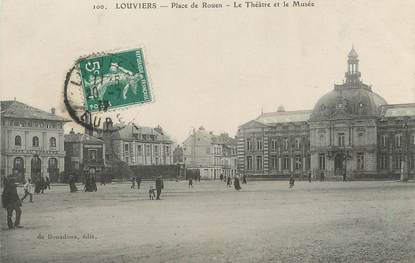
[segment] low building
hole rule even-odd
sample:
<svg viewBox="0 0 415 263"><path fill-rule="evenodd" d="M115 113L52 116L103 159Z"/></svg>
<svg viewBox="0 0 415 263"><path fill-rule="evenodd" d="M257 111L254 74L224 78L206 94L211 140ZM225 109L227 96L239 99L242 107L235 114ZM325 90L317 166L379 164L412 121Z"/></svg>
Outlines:
<svg viewBox="0 0 415 263"><path fill-rule="evenodd" d="M49 112L44 111L15 100L9 101L1 101L1 171L2 176L8 175L14 173L18 175L18 180L23 182L23 178L32 178L33 181L39 180L41 176L48 177L52 181L58 181L60 173L64 171L64 159L65 155L64 146L64 134L63 125L67 120L55 114L54 108Z"/></svg>
<svg viewBox="0 0 415 263"><path fill-rule="evenodd" d="M107 153L109 160L120 160L126 163L130 166L145 165L173 165L172 144L173 142L160 126L155 128L146 127L135 125L129 125L124 128L111 134L110 139L111 137L111 148Z"/></svg>
<svg viewBox="0 0 415 263"><path fill-rule="evenodd" d="M236 176L236 157L236 144L235 140L225 133L218 136L213 134L212 132L208 132L201 126L196 132L196 130L183 142L184 161L186 169L196 171L197 174L206 179L217 179L222 175Z"/></svg>
<svg viewBox="0 0 415 263"><path fill-rule="evenodd" d="M75 133L72 129L70 133L65 135L64 147L66 152L65 163L65 167L66 175L74 175L80 180L87 174L93 174L99 177L105 172L105 146L104 141L88 134Z"/></svg>

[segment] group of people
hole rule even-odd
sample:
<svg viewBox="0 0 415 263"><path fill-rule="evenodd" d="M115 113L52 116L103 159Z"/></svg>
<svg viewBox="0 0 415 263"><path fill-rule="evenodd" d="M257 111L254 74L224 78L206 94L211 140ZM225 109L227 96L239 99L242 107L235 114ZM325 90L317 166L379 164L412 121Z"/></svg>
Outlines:
<svg viewBox="0 0 415 263"><path fill-rule="evenodd" d="M142 181L141 177L137 176L135 177L133 177L131 178L132 184L130 188L133 189L135 189L135 185L137 184L137 189L140 189L141 181Z"/></svg>
<svg viewBox="0 0 415 263"><path fill-rule="evenodd" d="M45 176L46 177L42 176L35 178L34 183L35 184L34 191L36 193L44 193L44 190L49 189L50 191L50 181L49 177Z"/></svg>
<svg viewBox="0 0 415 263"><path fill-rule="evenodd" d="M86 177L86 179L84 187L84 191L87 192L95 192L97 191L96 178L94 174L88 174Z"/></svg>

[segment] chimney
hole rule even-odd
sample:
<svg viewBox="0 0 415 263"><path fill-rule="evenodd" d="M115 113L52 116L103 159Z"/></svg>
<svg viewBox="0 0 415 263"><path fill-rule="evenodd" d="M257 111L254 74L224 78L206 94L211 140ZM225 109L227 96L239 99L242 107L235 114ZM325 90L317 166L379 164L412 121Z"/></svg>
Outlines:
<svg viewBox="0 0 415 263"><path fill-rule="evenodd" d="M56 111L56 110L53 106L51 109L51 112L54 116Z"/></svg>

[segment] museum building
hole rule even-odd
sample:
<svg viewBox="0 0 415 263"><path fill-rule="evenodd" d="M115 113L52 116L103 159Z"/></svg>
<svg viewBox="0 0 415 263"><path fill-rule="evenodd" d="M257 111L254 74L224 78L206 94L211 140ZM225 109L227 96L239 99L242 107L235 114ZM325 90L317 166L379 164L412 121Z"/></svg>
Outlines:
<svg viewBox="0 0 415 263"><path fill-rule="evenodd" d="M35 108L15 100L1 101L1 172L2 176L7 176L13 174L17 176L19 181L23 181L24 177L34 180L38 180L40 176L49 177L51 181L58 181L60 173L64 171L64 159L65 155L64 146L64 134L63 125L67 120L55 114L55 109L53 108L48 112Z"/></svg>
<svg viewBox="0 0 415 263"><path fill-rule="evenodd" d="M398 178L402 175L407 178L414 178L415 170L415 103L401 104L389 104L368 85L362 82L359 70L359 58L353 47L348 56L345 80L342 84L335 84L333 89L319 99L312 110L286 111L280 106L276 112L263 113L258 117L240 126L237 135L238 167L240 173L250 176L267 177L284 177L292 175L299 177L306 176L311 172L313 176L319 177L322 173L327 178L340 178L345 175L349 178Z"/></svg>

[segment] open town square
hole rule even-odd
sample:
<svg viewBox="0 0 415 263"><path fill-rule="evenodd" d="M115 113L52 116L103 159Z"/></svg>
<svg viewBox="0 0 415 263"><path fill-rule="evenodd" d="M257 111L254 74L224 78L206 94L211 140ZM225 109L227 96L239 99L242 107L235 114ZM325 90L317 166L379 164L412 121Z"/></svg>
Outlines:
<svg viewBox="0 0 415 263"><path fill-rule="evenodd" d="M2 262L202 262L413 262L415 255L415 183L411 181L407 183L396 181L325 181L297 181L291 189L287 181L247 181L239 192L219 180L193 181L193 187L189 187L188 181L165 180L160 200L149 200L148 189L155 185L155 181L143 181L139 189L131 187L131 182L97 185L97 192L80 192L70 193L68 185L53 185L42 194L34 194L32 204L27 198L23 203L22 229L7 230L4 209L1 215ZM23 188L18 187L19 196L23 196ZM84 185L76 184L79 189Z"/></svg>

